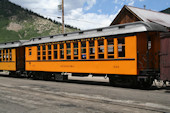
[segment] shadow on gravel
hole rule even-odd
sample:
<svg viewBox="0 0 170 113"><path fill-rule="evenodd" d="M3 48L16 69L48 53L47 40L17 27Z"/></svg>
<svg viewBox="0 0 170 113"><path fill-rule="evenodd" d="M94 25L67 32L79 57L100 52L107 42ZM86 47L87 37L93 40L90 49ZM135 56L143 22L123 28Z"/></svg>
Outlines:
<svg viewBox="0 0 170 113"><path fill-rule="evenodd" d="M165 93L170 93L170 86L167 86L166 89Z"/></svg>
<svg viewBox="0 0 170 113"><path fill-rule="evenodd" d="M70 80L66 81L56 81L59 82L72 83L76 84L80 84L93 85L106 86L110 86L110 84L106 82L99 82L93 81L79 80Z"/></svg>
<svg viewBox="0 0 170 113"><path fill-rule="evenodd" d="M119 88L134 89L143 90L147 90L145 91L149 90L147 91L152 90L165 90L165 93L170 93L170 86L165 87L161 87L153 86L150 88L146 89L138 88L134 88L126 86L112 86L107 82L103 82L99 81L101 82L94 81L80 80L75 80L61 81L48 80L46 81L52 82L60 82L63 83L61 82L66 83L80 84L91 85L106 86L114 87ZM0 74L0 77L14 78L18 78L21 79L25 77L16 77L5 75ZM46 80L35 80L31 78L28 79L27 77L28 80L40 81L44 81Z"/></svg>

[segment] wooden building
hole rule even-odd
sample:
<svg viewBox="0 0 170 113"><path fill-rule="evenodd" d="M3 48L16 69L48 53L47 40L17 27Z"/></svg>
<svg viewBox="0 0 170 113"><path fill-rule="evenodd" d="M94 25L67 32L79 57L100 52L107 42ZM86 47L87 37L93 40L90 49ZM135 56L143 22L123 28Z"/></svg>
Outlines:
<svg viewBox="0 0 170 113"><path fill-rule="evenodd" d="M143 9L130 6L127 6L125 5L120 12L116 17L111 24L112 25L121 24L135 22L137 21L152 22L162 25L170 29L170 14L167 14L163 13L150 10Z"/></svg>

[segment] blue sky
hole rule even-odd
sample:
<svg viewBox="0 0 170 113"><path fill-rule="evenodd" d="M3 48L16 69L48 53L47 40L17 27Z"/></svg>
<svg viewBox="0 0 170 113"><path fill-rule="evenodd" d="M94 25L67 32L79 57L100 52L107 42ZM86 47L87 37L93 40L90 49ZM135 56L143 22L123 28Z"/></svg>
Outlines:
<svg viewBox="0 0 170 113"><path fill-rule="evenodd" d="M156 11L160 11L170 7L170 0L64 0L65 8L65 23L79 28L83 30L102 27L109 26L110 24L119 12L124 5L128 5L136 7L143 8L145 4L147 9ZM61 4L61 0L10 0L10 1L19 5L23 7L31 10L45 17L51 18L60 22L61 22L61 19L56 18L60 16L61 16L61 11L59 11L57 5Z"/></svg>

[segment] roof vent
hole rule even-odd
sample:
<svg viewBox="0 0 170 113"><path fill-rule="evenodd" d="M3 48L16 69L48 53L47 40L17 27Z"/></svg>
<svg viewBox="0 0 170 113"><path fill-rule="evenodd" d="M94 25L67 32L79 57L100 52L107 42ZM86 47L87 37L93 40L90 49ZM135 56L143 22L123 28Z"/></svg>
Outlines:
<svg viewBox="0 0 170 113"><path fill-rule="evenodd" d="M85 32L79 32L79 34L83 34Z"/></svg>
<svg viewBox="0 0 170 113"><path fill-rule="evenodd" d="M104 29L97 29L97 32L100 32Z"/></svg>
<svg viewBox="0 0 170 113"><path fill-rule="evenodd" d="M53 38L53 36L50 36L50 38Z"/></svg>
<svg viewBox="0 0 170 113"><path fill-rule="evenodd" d="M124 24L123 26L119 26L119 29L124 29L125 28Z"/></svg>
<svg viewBox="0 0 170 113"><path fill-rule="evenodd" d="M63 36L67 36L67 34L63 34Z"/></svg>
<svg viewBox="0 0 170 113"><path fill-rule="evenodd" d="M38 38L38 40L41 40L41 38Z"/></svg>
<svg viewBox="0 0 170 113"><path fill-rule="evenodd" d="M7 44L6 42L5 45Z"/></svg>
<svg viewBox="0 0 170 113"><path fill-rule="evenodd" d="M14 42L11 43L14 44Z"/></svg>

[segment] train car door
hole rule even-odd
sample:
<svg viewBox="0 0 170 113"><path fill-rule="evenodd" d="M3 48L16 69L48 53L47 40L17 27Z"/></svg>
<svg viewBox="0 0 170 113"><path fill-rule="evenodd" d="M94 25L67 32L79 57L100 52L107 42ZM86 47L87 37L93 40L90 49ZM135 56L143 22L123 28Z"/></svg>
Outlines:
<svg viewBox="0 0 170 113"><path fill-rule="evenodd" d="M17 65L16 63L17 67L17 70L21 70L24 71L25 69L25 47L20 47L16 49L16 59Z"/></svg>
<svg viewBox="0 0 170 113"><path fill-rule="evenodd" d="M162 33L161 36L161 43L160 58L160 74L161 80L168 81L170 81L170 32L168 33Z"/></svg>

